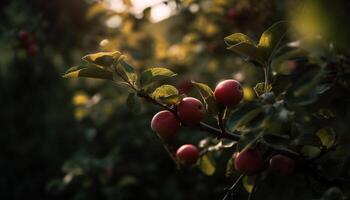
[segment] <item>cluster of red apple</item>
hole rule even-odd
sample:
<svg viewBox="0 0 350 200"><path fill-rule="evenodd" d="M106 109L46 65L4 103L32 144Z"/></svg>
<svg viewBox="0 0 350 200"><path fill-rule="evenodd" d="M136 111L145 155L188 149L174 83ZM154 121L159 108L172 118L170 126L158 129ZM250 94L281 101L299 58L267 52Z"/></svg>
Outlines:
<svg viewBox="0 0 350 200"><path fill-rule="evenodd" d="M167 139L175 137L181 126L183 124L190 126L200 123L204 116L204 107L200 100L192 97L186 97L176 106L176 113L166 110L158 112L152 119L151 124L151 128L161 137ZM217 85L214 91L214 95L217 103L224 106L234 107L239 104L243 96L242 87L238 81L230 79L231 80L224 80ZM234 155L235 161L234 165L237 171L243 174L251 176L261 172L264 167L263 161L259 153L256 149L249 149ZM269 164L271 169L279 174L288 176L293 173L295 166L295 161L292 159L283 155L278 154L271 157ZM192 165L196 163L200 155L198 148L194 145L190 144L185 144L176 150L176 156L181 165Z"/></svg>
<svg viewBox="0 0 350 200"><path fill-rule="evenodd" d="M18 37L19 39L25 47L26 49L27 56L32 57L33 57L38 54L39 49L38 45L37 45L32 36L29 32L25 30L21 30L20 32L19 30Z"/></svg>
<svg viewBox="0 0 350 200"><path fill-rule="evenodd" d="M262 158L258 151L255 149L248 149L244 151L233 155L235 159L234 165L236 170L242 174L250 176L255 175L261 172L264 168L264 163ZM295 167L295 161L292 159L284 155L278 154L272 156L269 160L269 168L274 172L280 175L284 176L288 176L292 174L293 174Z"/></svg>

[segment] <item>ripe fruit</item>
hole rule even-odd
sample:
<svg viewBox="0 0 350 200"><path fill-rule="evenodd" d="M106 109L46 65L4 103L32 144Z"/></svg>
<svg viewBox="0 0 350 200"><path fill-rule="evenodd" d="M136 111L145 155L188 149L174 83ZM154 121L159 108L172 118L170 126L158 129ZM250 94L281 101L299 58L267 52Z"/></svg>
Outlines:
<svg viewBox="0 0 350 200"><path fill-rule="evenodd" d="M184 145L183 145L176 151L176 155L180 163L184 165L192 165L196 163L196 162L199 157L199 151L197 147L191 144L186 144Z"/></svg>
<svg viewBox="0 0 350 200"><path fill-rule="evenodd" d="M227 18L230 24L231 23L232 25L236 25L238 21L239 16L238 13L235 8L231 8L228 12L227 14Z"/></svg>
<svg viewBox="0 0 350 200"><path fill-rule="evenodd" d="M26 42L30 39L30 35L28 31L24 30L20 30L18 34L18 37L21 41Z"/></svg>
<svg viewBox="0 0 350 200"><path fill-rule="evenodd" d="M286 64L286 66L289 71L296 71L298 68L298 63L295 61L294 61L290 60L292 61L287 61Z"/></svg>
<svg viewBox="0 0 350 200"><path fill-rule="evenodd" d="M154 116L151 121L151 126L152 130L156 132L157 134L163 138L170 138L174 137L177 133L180 127L180 123L176 117L172 112L165 110L166 111L161 111L159 112L155 115Z"/></svg>
<svg viewBox="0 0 350 200"><path fill-rule="evenodd" d="M202 103L198 99L191 97L186 97L182 99L182 101L178 104L177 108L177 112L178 116L181 120L181 121L187 125L193 125L197 124L203 119L204 113L204 108Z"/></svg>
<svg viewBox="0 0 350 200"><path fill-rule="evenodd" d="M235 80L231 79L227 80L225 80L220 82L216 87L214 92L214 96L215 96L217 102L223 105L228 106L236 106L241 100L243 96L243 93L242 88L239 82Z"/></svg>
<svg viewBox="0 0 350 200"><path fill-rule="evenodd" d="M283 155L277 154L272 157L269 162L270 166L271 169L278 174L284 176L289 176L293 174L295 167L295 161L292 159L288 157Z"/></svg>
<svg viewBox="0 0 350 200"><path fill-rule="evenodd" d="M33 44L30 45L26 48L27 56L32 57L36 56L39 50L39 47L37 45Z"/></svg>
<svg viewBox="0 0 350 200"><path fill-rule="evenodd" d="M245 175L251 176L256 174L260 172L262 170L263 166L263 162L259 152L253 149L248 149L244 151L239 153L238 154L234 162L235 168L237 171Z"/></svg>
<svg viewBox="0 0 350 200"><path fill-rule="evenodd" d="M112 177L113 175L113 166L106 166L104 169L105 173L107 177Z"/></svg>

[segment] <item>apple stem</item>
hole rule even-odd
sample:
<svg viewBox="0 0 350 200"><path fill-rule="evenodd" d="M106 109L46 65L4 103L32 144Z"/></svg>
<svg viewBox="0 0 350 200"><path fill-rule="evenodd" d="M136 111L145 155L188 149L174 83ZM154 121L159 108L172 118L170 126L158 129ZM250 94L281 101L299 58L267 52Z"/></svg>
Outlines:
<svg viewBox="0 0 350 200"><path fill-rule="evenodd" d="M224 119L225 108L220 108L219 112L218 113L217 120L219 128L221 129L221 133L217 135L218 139L219 139L223 138L227 133L226 134Z"/></svg>

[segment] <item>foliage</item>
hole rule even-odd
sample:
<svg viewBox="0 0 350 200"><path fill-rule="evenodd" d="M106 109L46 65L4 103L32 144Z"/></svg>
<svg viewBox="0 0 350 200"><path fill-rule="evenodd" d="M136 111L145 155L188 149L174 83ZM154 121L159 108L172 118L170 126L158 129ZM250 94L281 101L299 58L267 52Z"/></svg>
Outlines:
<svg viewBox="0 0 350 200"><path fill-rule="evenodd" d="M12 150L14 156L33 158L29 160L5 161L1 168L7 175L2 182L12 182L11 186L4 184L3 197L17 199L29 196L60 199L218 199L230 197L256 199L344 199L349 196L349 166L347 123L350 119L349 113L349 73L348 48L343 45L346 40L344 26L339 26L339 42L330 31L305 36L304 20L308 28L315 28L305 19L298 19L300 1L218 1L202 0L166 1L165 5L175 5L176 11L169 19L151 24L147 8L141 18L128 11L133 4L129 1L123 1L127 8L124 12L108 10L96 2L90 4L84 3L84 10L73 7L81 3L72 3L72 8L66 8L67 1L56 1L52 4L37 0L31 6L19 1L4 7L0 15L6 24L12 26L11 31L0 36L3 45L12 40L1 55L2 106L6 113L14 113L15 118L2 119L4 126L5 151ZM206 115L204 121L192 127L183 127L178 137L172 140L163 140L152 133L149 124L151 114L160 109L168 109L175 113L177 104L186 96L201 98L206 107ZM256 148L267 162L272 154L284 154L297 162L297 169L292 177L279 177L266 167L264 171L255 176L244 176L235 171L234 164L235 154L248 148ZM236 107L226 108L216 103L212 88L220 79L234 78L241 81L245 95L242 102ZM184 143L196 143L201 150L201 156L194 168L182 168L174 157L174 149ZM23 45L18 42L17 33L20 27L25 27L34 33L43 53L34 58L25 55ZM16 22L15 11L23 8L32 8L23 16L36 16L38 11L46 10L42 16L29 23ZM117 28L108 28L100 25L113 17L119 17L122 22ZM58 73L63 73L62 65L79 64L62 75L67 78L84 77L70 80L59 79ZM326 15L342 16L331 8L342 8L342 4L334 3ZM190 82L191 88L185 92L179 86L184 82ZM67 14L68 21L60 21L57 13ZM12 166L28 166L22 175L17 167L9 170ZM35 110L30 118L26 117L28 108ZM16 95L22 90L23 98L7 98ZM25 141L21 138L29 129L30 135ZM297 21L284 21L290 15ZM307 6L314 8L319 8L310 1ZM37 76L43 78L39 88ZM326 3L320 2L320 8L324 9ZM314 17L315 11L305 16ZM77 57L82 57L82 63L78 63ZM38 169L39 173L33 173L32 168ZM48 166L43 172L42 163ZM84 57L81 52L91 52ZM335 19L336 24L345 20ZM29 90L23 91L23 86L27 86ZM13 190L5 191L14 185Z"/></svg>
<svg viewBox="0 0 350 200"><path fill-rule="evenodd" d="M237 142L237 144L228 148L236 147L236 152L241 152L249 148L257 148L265 155L280 153L290 157L296 160L300 169L290 181L275 179L270 171L265 171L253 179L245 176L242 180L245 189L258 199L269 199L284 198L285 192L292 192L298 196L288 195L288 199L306 199L320 196L326 190L318 188L311 189L313 185L307 185L298 176L304 177L310 181L314 181L326 188L331 185L344 189L348 186L349 182L342 173L346 168L331 177L326 173L327 169L323 163L327 161L326 156L340 149L342 145L334 138L341 137L341 128L331 125L329 120L316 116L320 109L329 108L335 100L347 99L346 91L350 88L341 86L337 80L343 83L348 81L341 75L332 73L326 64L331 61L326 58L312 58L319 62L310 63L311 57L303 57L307 61L297 66L301 69L293 71L290 75L285 75L284 79L289 79L282 91L275 91L268 81L275 79L271 85L280 85L277 78L280 74L273 72L270 79L271 65L280 48L290 45L281 42L286 33L286 22L277 22L262 34L258 46L249 37L242 34L233 34L225 38L228 48L245 57L264 69L265 75L264 87L260 89L260 82L255 88L259 98L252 102L243 103L227 114L227 127L222 127L220 123L225 117L218 112L207 112L217 119L221 133L212 128L205 131L216 134L217 139L226 138ZM136 75L123 77L118 71L131 71L135 74L134 70L122 68L131 65L122 64L124 60L110 56L113 61L111 65L102 68L107 72L111 67L118 76L114 76L113 82L119 79L139 96L165 109L172 110L168 105L176 105L180 100L169 102L164 102L161 97L166 98L179 95L177 89L170 85L163 85L157 88L152 94L138 88L136 84L139 80ZM221 107L217 103L210 87L202 83L192 82L200 91L208 111L213 107ZM198 167L207 175L214 175L216 163L205 153L198 162ZM157 68L156 72L148 73L156 68L151 68L141 74L147 74L147 80L152 80L160 74L164 77L172 77L174 73L164 68ZM326 49L329 59L333 58L337 66L343 68L348 68L349 66L340 62L341 57L330 49ZM324 95L335 90L343 90L340 95L324 100ZM72 67L65 75L67 77L81 70ZM90 74L90 78L96 78L109 79L100 74ZM303 194L293 192L296 188L303 188ZM281 189L273 191L274 184L279 184ZM343 155L338 162L343 162L347 155ZM299 48L303 49L303 42L292 50ZM97 53L93 55L105 56L106 54ZM209 152L208 148L204 148L204 152ZM226 128L232 132L227 134ZM286 185L280 185L281 180ZM346 114L342 117L349 119ZM223 151L220 148L214 151ZM119 65L123 66L121 68L115 67ZM234 192L232 187L229 192ZM336 131L339 135L335 136Z"/></svg>

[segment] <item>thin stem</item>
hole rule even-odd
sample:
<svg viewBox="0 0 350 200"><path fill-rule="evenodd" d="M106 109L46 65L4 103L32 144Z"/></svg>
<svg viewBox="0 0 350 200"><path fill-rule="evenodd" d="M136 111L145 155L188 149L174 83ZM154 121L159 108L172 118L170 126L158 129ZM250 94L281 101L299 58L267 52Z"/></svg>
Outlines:
<svg viewBox="0 0 350 200"><path fill-rule="evenodd" d="M218 135L218 137L219 139L223 137L226 133L224 119L225 108L220 108L217 118L218 125L221 130L221 134Z"/></svg>
<svg viewBox="0 0 350 200"><path fill-rule="evenodd" d="M230 188L224 188L228 191L227 192L223 198L222 200L226 200L236 187L238 184L242 179L244 175L240 175L238 178L233 184Z"/></svg>
<svg viewBox="0 0 350 200"><path fill-rule="evenodd" d="M229 133L225 132L223 135L221 130L213 127L203 122L200 122L197 126L200 130L213 134L217 137L221 134L221 138L229 139L234 141L238 141L240 139L240 135L233 133Z"/></svg>
<svg viewBox="0 0 350 200"><path fill-rule="evenodd" d="M269 68L267 65L263 68L264 72L264 88L265 92L269 92L268 91L269 82L268 84L269 81L269 72L268 68Z"/></svg>
<svg viewBox="0 0 350 200"><path fill-rule="evenodd" d="M274 145L272 145L262 140L259 142L265 145L273 150L274 154L281 154L297 160L304 160L304 158L298 153L289 149L288 149Z"/></svg>
<svg viewBox="0 0 350 200"><path fill-rule="evenodd" d="M126 78L116 69L114 70L118 75L130 88L136 92L138 92L140 91L136 88L135 87L130 81Z"/></svg>
<svg viewBox="0 0 350 200"><path fill-rule="evenodd" d="M172 146L167 143L161 138L160 138L162 142L162 144L164 148L170 157L179 169L180 165L177 158L176 159L175 153L172 147Z"/></svg>

